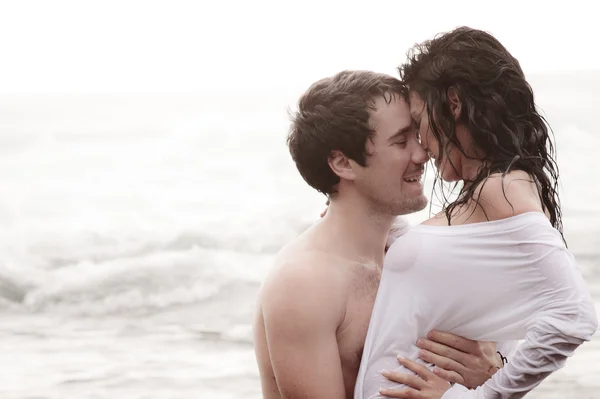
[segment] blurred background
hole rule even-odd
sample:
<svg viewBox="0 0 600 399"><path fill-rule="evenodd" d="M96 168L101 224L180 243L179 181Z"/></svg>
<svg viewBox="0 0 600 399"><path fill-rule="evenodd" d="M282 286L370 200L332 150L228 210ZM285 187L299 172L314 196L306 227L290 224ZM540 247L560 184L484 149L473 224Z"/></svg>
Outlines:
<svg viewBox="0 0 600 399"><path fill-rule="evenodd" d="M3 399L261 398L260 385L252 347L251 322L257 291L278 249L317 219L326 199L307 186L296 171L285 145L289 112L299 96L313 81L345 69L369 69L393 74L411 45L463 24L492 32L521 62L556 136L566 239L576 256L600 310L600 183L597 157L600 135L596 128L600 107L600 56L596 14L582 0L553 4L534 1L475 2L323 1L64 1L0 1L0 301L0 395ZM533 398L594 399L600 391L600 342L596 339L582 347L568 364L529 395ZM415 224L427 217L429 208L409 218ZM433 173L429 170L426 189L430 192Z"/></svg>

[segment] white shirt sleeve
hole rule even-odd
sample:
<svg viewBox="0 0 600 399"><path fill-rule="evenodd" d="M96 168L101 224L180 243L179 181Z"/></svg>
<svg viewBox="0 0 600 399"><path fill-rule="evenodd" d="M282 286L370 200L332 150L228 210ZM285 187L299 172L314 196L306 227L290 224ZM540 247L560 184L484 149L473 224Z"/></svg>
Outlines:
<svg viewBox="0 0 600 399"><path fill-rule="evenodd" d="M566 361L583 342L589 341L598 328L598 321L594 305L586 285L569 251L541 243L529 243L518 249L529 253L533 262L539 265L537 284L540 288L523 294L530 296L528 304L531 316L527 323L527 331L525 339L517 349L509 363L482 386L472 391L457 383L443 395L442 399L496 399L521 398L538 385L553 372L563 367Z"/></svg>

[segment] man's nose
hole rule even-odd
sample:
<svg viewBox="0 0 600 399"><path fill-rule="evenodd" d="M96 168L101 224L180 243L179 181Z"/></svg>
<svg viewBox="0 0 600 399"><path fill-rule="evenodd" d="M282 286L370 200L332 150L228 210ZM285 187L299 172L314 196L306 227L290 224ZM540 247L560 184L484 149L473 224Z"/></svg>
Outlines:
<svg viewBox="0 0 600 399"><path fill-rule="evenodd" d="M424 148L420 143L416 143L416 145L415 150L414 150L412 159L414 163L421 164L423 164L429 161L429 156L427 152Z"/></svg>

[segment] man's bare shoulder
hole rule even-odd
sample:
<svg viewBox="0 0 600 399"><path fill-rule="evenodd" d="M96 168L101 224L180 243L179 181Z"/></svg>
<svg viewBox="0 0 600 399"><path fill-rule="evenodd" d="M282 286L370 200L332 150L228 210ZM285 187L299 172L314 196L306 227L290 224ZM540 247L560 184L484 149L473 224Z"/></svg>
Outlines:
<svg viewBox="0 0 600 399"><path fill-rule="evenodd" d="M311 229L305 232L302 236L283 247L278 253L270 277L279 278L284 278L290 274L294 274L299 273L304 278L311 280L334 275L344 271L348 265L352 263L349 259L345 259L338 254L324 246L316 236L315 231Z"/></svg>
<svg viewBox="0 0 600 399"><path fill-rule="evenodd" d="M332 254L316 249L312 249L300 246L292 245L283 249L276 258L275 263L266 280L264 286L267 287L274 284L288 288L297 287L301 287L311 290L319 290L325 288L334 292L340 285L340 275L343 271L343 267L344 260Z"/></svg>
<svg viewBox="0 0 600 399"><path fill-rule="evenodd" d="M281 250L276 259L275 264L263 284L260 294L260 305L263 310L270 309L281 317L300 317L304 315L308 317L313 317L320 313L323 317L334 318L343 317L346 290L344 274L343 260L329 253L320 250L308 248L300 243L292 243Z"/></svg>

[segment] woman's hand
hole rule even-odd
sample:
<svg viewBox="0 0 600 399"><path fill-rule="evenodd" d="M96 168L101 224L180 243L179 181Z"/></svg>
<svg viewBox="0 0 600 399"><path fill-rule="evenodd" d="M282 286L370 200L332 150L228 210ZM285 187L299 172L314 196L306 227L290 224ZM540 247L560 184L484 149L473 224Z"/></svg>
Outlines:
<svg viewBox="0 0 600 399"><path fill-rule="evenodd" d="M450 387L450 383L433 373L425 366L407 359L402 358L398 358L399 363L417 374L416 376L406 372L392 371L386 371L382 372L383 376L392 381L407 385L409 387L395 389L383 388L379 391L381 395L393 398L414 399L440 399Z"/></svg>

